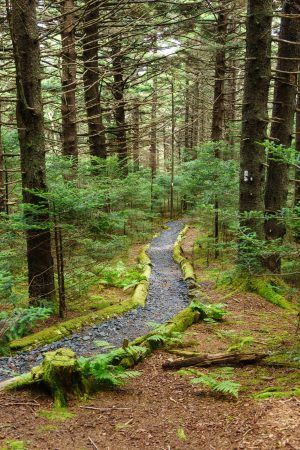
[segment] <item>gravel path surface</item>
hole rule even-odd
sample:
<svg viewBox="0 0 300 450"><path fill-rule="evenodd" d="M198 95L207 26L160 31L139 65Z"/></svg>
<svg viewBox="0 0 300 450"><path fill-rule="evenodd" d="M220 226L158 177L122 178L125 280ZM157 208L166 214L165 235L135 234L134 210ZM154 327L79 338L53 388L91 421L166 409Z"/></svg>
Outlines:
<svg viewBox="0 0 300 450"><path fill-rule="evenodd" d="M0 357L0 381L10 377L12 373L17 374L26 372L32 367L41 363L44 352L64 347L72 348L78 355L88 356L105 351L96 346L95 341L104 340L117 347L121 346L124 339L131 340L147 333L150 329L148 322L154 322L161 323L166 322L189 304L187 286L182 277L181 270L173 260L172 254L175 241L183 226L180 221L168 222L170 229L162 232L158 237L153 239L148 252L153 265L147 301L145 308L140 307L117 318L84 329L80 332L69 336L57 342L49 344L34 350L20 353L12 357Z"/></svg>

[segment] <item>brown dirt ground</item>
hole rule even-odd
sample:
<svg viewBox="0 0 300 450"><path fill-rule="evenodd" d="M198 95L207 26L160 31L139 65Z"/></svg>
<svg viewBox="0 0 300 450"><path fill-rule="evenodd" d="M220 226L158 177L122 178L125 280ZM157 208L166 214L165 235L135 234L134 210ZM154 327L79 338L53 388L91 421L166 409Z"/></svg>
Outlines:
<svg viewBox="0 0 300 450"><path fill-rule="evenodd" d="M190 384L188 378L161 369L162 363L169 359L177 359L175 355L160 350L138 366L141 376L127 383L125 387L117 391L100 392L84 404L72 400L69 409L76 416L63 422L51 421L39 415L40 410L51 410L51 400L41 392L6 393L0 397L0 445L4 445L9 440L25 441L27 449L75 450L92 449L120 450L143 449L167 450L196 449L226 450L243 449L271 450L276 449L300 449L300 398L271 399L259 401L253 399L252 394L271 386L278 386L285 391L300 385L300 375L296 368L276 368L256 365L235 369L233 378L242 384L241 394L237 400L213 394L199 385ZM200 297L206 296L213 302L225 301L230 314L224 322L216 325L201 323L195 325L186 332L187 350L206 352L225 351L230 345L239 343L241 338L249 335L252 339L243 350L292 349L297 339L295 335L297 317L281 310L254 294L221 291L215 288L206 269L199 264L197 269L201 285ZM196 232L191 229L184 245L184 250L191 253ZM207 368L200 371L207 374Z"/></svg>

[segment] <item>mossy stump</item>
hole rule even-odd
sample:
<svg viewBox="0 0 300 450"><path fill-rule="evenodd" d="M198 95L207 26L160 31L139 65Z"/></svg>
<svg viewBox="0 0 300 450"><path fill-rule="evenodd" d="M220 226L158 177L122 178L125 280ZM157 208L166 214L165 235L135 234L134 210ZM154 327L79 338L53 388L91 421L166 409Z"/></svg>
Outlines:
<svg viewBox="0 0 300 450"><path fill-rule="evenodd" d="M75 354L72 350L63 348L52 352L45 353L42 365L32 369L32 376L34 381L44 384L50 391L53 397L55 406L60 407L65 407L67 404L67 398L69 394L80 396L86 392L86 388L82 374Z"/></svg>

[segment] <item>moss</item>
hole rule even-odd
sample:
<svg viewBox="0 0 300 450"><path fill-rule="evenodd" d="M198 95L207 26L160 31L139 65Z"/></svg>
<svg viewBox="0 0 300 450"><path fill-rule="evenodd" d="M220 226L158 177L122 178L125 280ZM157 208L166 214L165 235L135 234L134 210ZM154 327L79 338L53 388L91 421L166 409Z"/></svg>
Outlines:
<svg viewBox="0 0 300 450"><path fill-rule="evenodd" d="M252 278L249 282L249 286L251 290L267 300L273 304L278 306L284 309L291 310L295 310L294 306L280 294L276 292L272 286L267 280L263 279Z"/></svg>
<svg viewBox="0 0 300 450"><path fill-rule="evenodd" d="M300 395L300 388L295 388L290 390L284 391L279 387L270 387L260 392L253 395L253 398L257 400L274 399L278 399L295 397L299 397Z"/></svg>
<svg viewBox="0 0 300 450"><path fill-rule="evenodd" d="M182 248L181 247L181 243L183 239L189 228L187 225L181 232L178 237L173 248L173 258L177 264L179 264L183 273L183 274L185 281L191 281L195 282L196 280L196 276L192 264L184 257Z"/></svg>
<svg viewBox="0 0 300 450"><path fill-rule="evenodd" d="M26 450L26 445L24 441L16 440L7 440L3 448L2 446L0 450Z"/></svg>
<svg viewBox="0 0 300 450"><path fill-rule="evenodd" d="M51 421L58 421L60 422L68 420L73 418L77 415L75 413L71 413L67 408L55 408L51 410L42 410L38 412L38 415Z"/></svg>

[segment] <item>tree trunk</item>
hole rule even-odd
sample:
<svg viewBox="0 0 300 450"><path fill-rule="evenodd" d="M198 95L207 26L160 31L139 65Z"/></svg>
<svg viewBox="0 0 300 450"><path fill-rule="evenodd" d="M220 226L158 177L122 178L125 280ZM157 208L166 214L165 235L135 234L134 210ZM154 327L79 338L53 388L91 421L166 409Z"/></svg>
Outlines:
<svg viewBox="0 0 300 450"><path fill-rule="evenodd" d="M128 168L127 161L128 157L127 144L126 131L125 108L124 90L123 69L123 56L121 46L119 42L115 41L112 45L112 54L113 76L114 79L112 87L112 93L115 100L115 118L116 124L115 133L117 142L117 146L118 156L120 164L121 169L124 175L128 175Z"/></svg>
<svg viewBox="0 0 300 450"><path fill-rule="evenodd" d="M273 119L271 130L271 138L275 144L280 144L287 148L291 146L294 122L296 96L297 88L297 72L299 64L299 54L300 24L300 20L287 17L287 15L300 14L300 6L298 0L289 0L284 2L282 13L286 16L281 18L280 39L278 50L278 58L274 94ZM275 161L269 158L268 165L265 199L266 219L265 226L266 240L284 239L286 231L284 220L274 216L280 215L282 209L286 206L288 193L289 179L288 174L289 166L283 162ZM276 273L280 272L281 264L280 254L273 254L264 260L264 266L271 271ZM291 44L288 42L295 42L296 44Z"/></svg>
<svg viewBox="0 0 300 450"><path fill-rule="evenodd" d="M62 76L61 74L62 90L61 108L62 118L62 155L72 157L76 164L78 157L77 126L76 123L76 61L75 32L75 27L74 0L63 0L61 4L61 31L62 51L61 55L62 59Z"/></svg>
<svg viewBox="0 0 300 450"><path fill-rule="evenodd" d="M225 113L224 97L226 66L226 57L225 48L227 25L227 18L224 10L221 10L218 15L217 30L217 41L218 47L216 52L215 71L214 99L213 106L212 127L211 138L213 142L217 142L221 141L223 137ZM219 200L216 194L214 205L214 236L215 244L217 245L219 241ZM215 158L222 158L218 144L215 148ZM215 253L215 257L218 257L219 252L216 247Z"/></svg>
<svg viewBox="0 0 300 450"><path fill-rule="evenodd" d="M297 99L296 120L296 136L295 140L296 150L298 157L298 161L299 161L300 155L300 90L300 75L298 75L298 90ZM295 174L295 205L298 205L300 208L300 165L298 162L298 166L296 167ZM299 240L300 238L300 230L299 232Z"/></svg>
<svg viewBox="0 0 300 450"><path fill-rule="evenodd" d="M152 178L155 177L157 170L157 126L156 122L157 118L157 77L158 76L154 75L153 80L153 92L152 96L151 119L150 142L150 163Z"/></svg>
<svg viewBox="0 0 300 450"><path fill-rule="evenodd" d="M90 155L102 158L106 158L106 148L105 131L102 119L101 101L100 97L99 80L99 66L98 61L99 39L99 0L95 1L92 5L86 0L86 8L84 14L83 56L84 70L83 78L84 84L85 106L86 105L89 134Z"/></svg>
<svg viewBox="0 0 300 450"><path fill-rule="evenodd" d="M40 53L35 0L23 0L22 4L17 0L11 0L10 4L9 15L16 70L17 96L17 119L21 158L23 198L24 203L28 205L25 210L25 217L28 228L26 233L29 291L30 303L34 305L38 304L39 299L53 300L55 294L53 264L51 249L51 236L48 224L49 220L49 207L47 201L35 191L46 193L45 170L45 151L44 124L41 89ZM31 229L30 225L35 225Z"/></svg>
<svg viewBox="0 0 300 450"><path fill-rule="evenodd" d="M0 99L0 213L6 212L6 204L7 200L6 196L5 179L5 161L3 153L2 134L2 126L1 121L2 123L2 108L1 110L2 104Z"/></svg>
<svg viewBox="0 0 300 450"><path fill-rule="evenodd" d="M252 212L259 212L262 217L241 217L241 224L256 233L257 238L264 239L264 233L263 216L264 210L265 163L265 151L261 144L266 138L268 106L268 96L271 74L271 62L270 58L271 44L272 0L249 0L248 4L247 23L245 80L242 119L242 132L240 156L240 202L239 209L241 214Z"/></svg>
<svg viewBox="0 0 300 450"><path fill-rule="evenodd" d="M139 162L140 154L139 156L140 140L140 106L138 100L137 100L134 105L133 107L132 118L133 131L132 136L132 147L133 167L134 171L138 171L139 169Z"/></svg>

